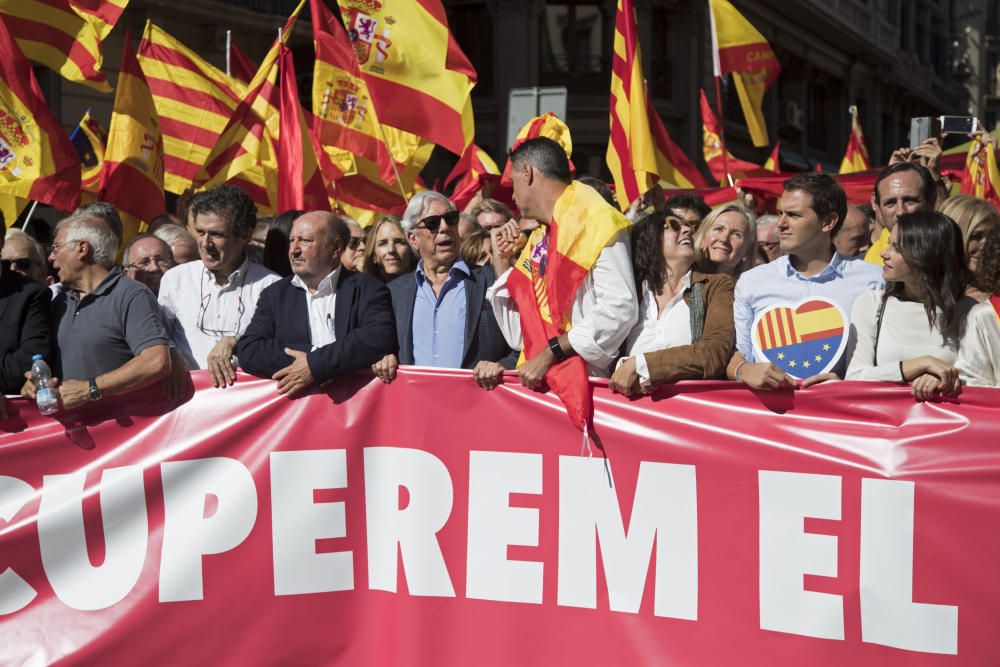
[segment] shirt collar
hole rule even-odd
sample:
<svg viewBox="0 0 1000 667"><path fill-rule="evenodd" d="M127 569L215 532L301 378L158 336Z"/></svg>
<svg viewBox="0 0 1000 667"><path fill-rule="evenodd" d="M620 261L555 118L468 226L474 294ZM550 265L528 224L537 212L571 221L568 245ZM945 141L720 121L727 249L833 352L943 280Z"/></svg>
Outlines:
<svg viewBox="0 0 1000 667"><path fill-rule="evenodd" d="M95 297L104 295L111 291L116 283L125 276L124 275L120 266L114 266L105 277L88 295ZM79 291L74 289L66 290L71 293L77 298L79 298Z"/></svg>
<svg viewBox="0 0 1000 667"><path fill-rule="evenodd" d="M249 268L250 260L249 255L245 254L243 262L235 269L231 272L227 278L226 285L218 287L224 289L243 279ZM211 285L217 285L214 275L206 268L202 261L202 274L203 280L207 280Z"/></svg>
<svg viewBox="0 0 1000 667"><path fill-rule="evenodd" d="M323 278L318 285L316 292L311 296L318 297L331 295L336 292L337 283L341 272L342 264L339 264L337 267ZM291 284L309 293L307 286L298 275L293 274Z"/></svg>
<svg viewBox="0 0 1000 667"><path fill-rule="evenodd" d="M811 276L804 276L795 269L787 255L781 258L785 263L785 267L786 275L790 277L794 276L801 280L808 281L819 281L828 279L832 277L841 275L844 258L840 253L834 251L832 258L828 265L821 270L818 274Z"/></svg>
<svg viewBox="0 0 1000 667"><path fill-rule="evenodd" d="M471 276L471 271L467 264L463 260L459 258L452 265L449 269L449 278L456 278L456 272L462 274L460 278ZM427 279L423 264L422 258L418 263L415 273L418 285L422 285Z"/></svg>

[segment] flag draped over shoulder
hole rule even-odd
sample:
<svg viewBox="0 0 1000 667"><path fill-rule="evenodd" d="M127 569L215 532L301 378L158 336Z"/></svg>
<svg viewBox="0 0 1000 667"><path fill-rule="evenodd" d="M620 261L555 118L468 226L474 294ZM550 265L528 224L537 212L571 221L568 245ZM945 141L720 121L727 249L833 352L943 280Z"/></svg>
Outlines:
<svg viewBox="0 0 1000 667"><path fill-rule="evenodd" d="M616 196L623 209L627 206L662 180L668 187L681 188L705 187L706 183L695 167L673 142L661 120L649 101L642 70L635 16L632 0L618 0L615 29L610 102L610 138L606 158L616 186Z"/></svg>
<svg viewBox="0 0 1000 667"><path fill-rule="evenodd" d="M998 167L996 145L991 141L984 141L980 134L973 141L967 156L965 168L962 174L960 189L961 194L969 194L985 200L1000 208L1000 171Z"/></svg>
<svg viewBox="0 0 1000 667"><path fill-rule="evenodd" d="M507 280L507 285L517 305L523 337L523 346L520 363L537 355L552 337L561 335L570 329L569 315L578 290L595 264L603 248L621 231L631 226L628 219L612 207L592 188L574 182L569 185L556 202L547 235L543 225L533 232ZM546 374L546 382L566 406L568 416L576 427L582 430L591 422L593 407L585 362L580 356L574 356L562 362L554 364Z"/></svg>
<svg viewBox="0 0 1000 667"><path fill-rule="evenodd" d="M280 133L278 151L278 209L282 211L293 209L316 210L330 210L329 198L318 164L315 147L299 102L297 85L291 51L282 45L279 58L280 78Z"/></svg>
<svg viewBox="0 0 1000 667"><path fill-rule="evenodd" d="M474 131L471 97L477 74L451 34L445 12L440 0L409 0L402 2L371 0L338 0L344 23L354 47L362 75L366 80L380 123L411 133L461 156L473 139Z"/></svg>
<svg viewBox="0 0 1000 667"><path fill-rule="evenodd" d="M721 137L721 124L714 113L703 89L700 92L700 104L703 128L703 153L704 159L714 179L724 185L728 185L726 171L735 179L749 175L761 175L764 170L760 165L750 162L738 159L726 150L725 155Z"/></svg>
<svg viewBox="0 0 1000 667"><path fill-rule="evenodd" d="M108 135L88 109L70 136L70 140L74 147L80 160L82 168L81 183L81 199L85 204L95 200L100 186L100 181Z"/></svg>
<svg viewBox="0 0 1000 667"><path fill-rule="evenodd" d="M839 169L839 174L844 174L865 171L871 168L868 152L858 117L858 111L856 105L851 105L849 110L852 120L851 132L845 154Z"/></svg>
<svg viewBox="0 0 1000 667"><path fill-rule="evenodd" d="M731 72L754 146L760 147L769 144L767 128L762 107L764 94L777 78L780 72L780 66L772 49L761 33L748 22L728 0L709 0L711 33L712 37L714 73L717 78Z"/></svg>
<svg viewBox="0 0 1000 667"><path fill-rule="evenodd" d="M81 164L63 127L50 110L36 80L30 65L5 25L6 17L0 19L0 194L34 200L69 212L79 206Z"/></svg>
<svg viewBox="0 0 1000 667"><path fill-rule="evenodd" d="M103 92L111 91L105 75L102 71L102 42L111 31L127 5L129 0L0 0L0 12L10 31L27 57L58 72L66 79L87 85Z"/></svg>
<svg viewBox="0 0 1000 667"><path fill-rule="evenodd" d="M122 213L123 229L122 247L140 231L142 226L164 212L163 175L164 165L163 140L152 95L131 45L131 34L126 33L112 116L110 123L98 198L114 205Z"/></svg>

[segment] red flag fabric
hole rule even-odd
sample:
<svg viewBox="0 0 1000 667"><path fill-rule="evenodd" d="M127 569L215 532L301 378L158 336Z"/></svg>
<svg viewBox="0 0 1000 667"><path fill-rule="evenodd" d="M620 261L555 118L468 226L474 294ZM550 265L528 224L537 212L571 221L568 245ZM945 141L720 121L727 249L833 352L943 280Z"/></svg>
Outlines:
<svg viewBox="0 0 1000 667"><path fill-rule="evenodd" d="M230 76L246 84L250 82L257 70L251 59L239 47L234 39L230 39Z"/></svg>
<svg viewBox="0 0 1000 667"><path fill-rule="evenodd" d="M278 152L278 208L282 211L293 209L318 210L329 210L329 199L317 161L315 149L299 103L298 90L291 51L282 45L279 57L280 83L280 129Z"/></svg>
<svg viewBox="0 0 1000 667"><path fill-rule="evenodd" d="M452 193L449 198L460 211L464 209L479 191L491 183L495 185L499 183L501 178L498 166L486 152L473 143L469 147L464 155L457 161L455 167L444 180L445 186L452 185Z"/></svg>
<svg viewBox="0 0 1000 667"><path fill-rule="evenodd" d="M722 143L722 128L720 122L714 113L703 88L700 92L700 105L703 127L703 155L706 163L715 181L723 185L728 184L726 170L728 168L730 176L735 179L747 176L765 175L767 170L757 164L738 159L726 150L726 154L723 153L724 147Z"/></svg>

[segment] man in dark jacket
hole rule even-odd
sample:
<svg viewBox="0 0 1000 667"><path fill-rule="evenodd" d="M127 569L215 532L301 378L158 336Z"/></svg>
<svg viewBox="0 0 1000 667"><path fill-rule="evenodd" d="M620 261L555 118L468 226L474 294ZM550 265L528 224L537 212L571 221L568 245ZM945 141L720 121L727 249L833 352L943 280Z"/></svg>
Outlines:
<svg viewBox="0 0 1000 667"><path fill-rule="evenodd" d="M396 348L395 326L389 292L381 282L341 266L340 257L351 237L346 222L335 214L311 211L299 217L293 224L289 241L289 258L293 274L263 289L250 324L236 346L239 365L250 374L276 380L278 391L290 396L314 384L321 385L337 376L364 369Z"/></svg>

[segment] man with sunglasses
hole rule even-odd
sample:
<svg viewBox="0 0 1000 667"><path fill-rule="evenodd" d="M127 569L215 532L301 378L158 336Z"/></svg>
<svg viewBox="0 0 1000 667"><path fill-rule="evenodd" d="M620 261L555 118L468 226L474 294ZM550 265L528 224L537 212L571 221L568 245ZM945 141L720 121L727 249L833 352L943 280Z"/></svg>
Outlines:
<svg viewBox="0 0 1000 667"><path fill-rule="evenodd" d="M259 298L264 289L281 277L249 259L246 251L256 223L256 207L248 195L239 188L223 185L195 195L188 207L188 214L197 240L200 259L179 265L163 274L160 284L159 301L168 320L166 324L175 345L184 355L191 369L208 369L215 387L224 388L235 383L237 362L233 354L237 340L244 333L252 318Z"/></svg>
<svg viewBox="0 0 1000 667"><path fill-rule="evenodd" d="M341 256L341 264L351 270L356 271L361 271L363 263L366 236L365 231L358 222L342 216L348 227L350 234L350 238Z"/></svg>
<svg viewBox="0 0 1000 667"><path fill-rule="evenodd" d="M44 285L48 284L44 251L38 242L19 229L10 229L0 244L0 261L7 263L4 268L9 268L15 272Z"/></svg>
<svg viewBox="0 0 1000 667"><path fill-rule="evenodd" d="M398 364L473 369L475 379L482 384L489 379L490 389L506 368L513 368L516 360L505 340L486 301L486 292L494 277L492 270L485 267L469 267L459 256L459 213L445 196L432 190L418 193L411 201L404 214L402 223L412 244L420 257L416 270L389 283L395 317L399 347L398 354L389 354L373 365L371 370L384 382L389 383L395 380Z"/></svg>

